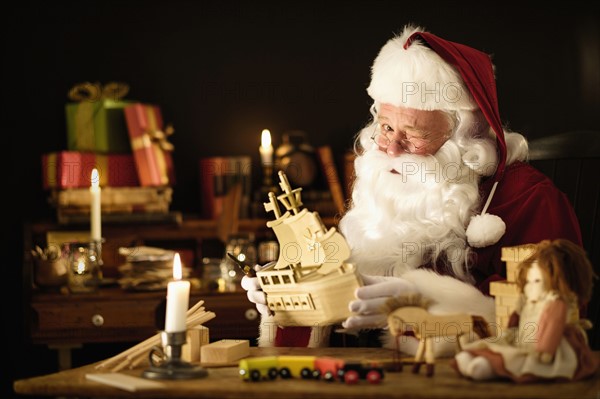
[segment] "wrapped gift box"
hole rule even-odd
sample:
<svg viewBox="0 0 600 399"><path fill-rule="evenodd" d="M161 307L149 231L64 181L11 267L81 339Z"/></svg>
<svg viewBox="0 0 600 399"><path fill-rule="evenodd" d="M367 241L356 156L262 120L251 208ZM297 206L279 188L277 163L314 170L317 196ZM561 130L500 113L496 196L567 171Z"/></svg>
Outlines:
<svg viewBox="0 0 600 399"><path fill-rule="evenodd" d="M100 185L104 187L131 187L140 186L137 172L132 154L97 154L89 152L62 151L49 153L42 155L42 165L43 187L45 189L90 188L91 171L95 168L99 171Z"/></svg>
<svg viewBox="0 0 600 399"><path fill-rule="evenodd" d="M123 109L132 102L120 100L99 99L94 101L84 100L79 102L67 103L66 108L67 142L68 149L72 151L87 151L105 153L130 153L131 149Z"/></svg>
<svg viewBox="0 0 600 399"><path fill-rule="evenodd" d="M155 105L137 103L125 107L125 115L132 149L141 186L158 186L175 185L175 176L171 152L173 148L171 143L167 142L167 138L172 132L172 128L163 129L163 121L161 112L159 107Z"/></svg>

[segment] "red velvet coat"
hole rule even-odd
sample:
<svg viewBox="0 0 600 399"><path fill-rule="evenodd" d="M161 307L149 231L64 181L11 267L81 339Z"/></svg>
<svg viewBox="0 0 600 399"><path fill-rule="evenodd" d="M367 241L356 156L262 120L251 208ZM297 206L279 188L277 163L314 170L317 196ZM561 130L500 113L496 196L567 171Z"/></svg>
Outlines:
<svg viewBox="0 0 600 399"><path fill-rule="evenodd" d="M579 224L573 208L565 194L558 190L551 180L531 166L522 162L516 162L508 167L503 178L499 183L487 213L496 215L502 218L506 225L506 231L502 238L494 245L482 248L474 248L476 258L472 272L477 282L478 287L484 294L489 294L489 282L505 279L506 273L505 266L501 259L501 248L531 243L537 243L545 239L556 239L561 238L568 239L581 246L582 242ZM493 182L489 181L483 181L480 187L483 202L487 198Z"/></svg>

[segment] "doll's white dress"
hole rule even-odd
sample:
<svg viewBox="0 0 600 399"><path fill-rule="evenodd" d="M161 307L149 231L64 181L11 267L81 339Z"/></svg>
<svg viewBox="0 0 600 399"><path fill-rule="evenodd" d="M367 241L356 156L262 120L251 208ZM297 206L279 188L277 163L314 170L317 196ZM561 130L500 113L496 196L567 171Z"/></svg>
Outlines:
<svg viewBox="0 0 600 399"><path fill-rule="evenodd" d="M463 349L475 356L485 356L497 375L507 377L519 382L523 382L540 379L563 379L570 380L583 378L596 370L597 362L587 344L587 338L579 322L577 305L573 304L569 305L550 292L537 302L527 302L522 299L516 307L519 318L518 329L506 330L498 337L487 338L464 345ZM539 356L540 352L554 353L552 361L548 363L541 362Z"/></svg>

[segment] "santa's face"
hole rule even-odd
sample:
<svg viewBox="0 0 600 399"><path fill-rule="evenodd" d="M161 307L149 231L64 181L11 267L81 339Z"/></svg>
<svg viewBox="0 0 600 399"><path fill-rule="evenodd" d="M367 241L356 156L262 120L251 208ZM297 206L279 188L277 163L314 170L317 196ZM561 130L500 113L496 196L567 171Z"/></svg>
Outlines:
<svg viewBox="0 0 600 399"><path fill-rule="evenodd" d="M544 277L539 266L537 262L534 262L529 269L527 273L526 280L523 290L525 296L529 302L536 302L541 299L546 290Z"/></svg>
<svg viewBox="0 0 600 399"><path fill-rule="evenodd" d="M383 105L378 116L378 122L395 131L389 136L396 140L402 137L410 138L419 150L406 153L398 143L391 143L385 148L367 138L372 136L372 128L362 130L364 151L355 161L356 178L353 193L353 205L340 222L340 228L352 248L352 259L364 273L396 275L430 262L443 252L457 275L463 272L466 254L465 227L478 201L478 180L461 159L464 152L454 140L444 138L452 128L451 116L440 111L422 111Z"/></svg>
<svg viewBox="0 0 600 399"><path fill-rule="evenodd" d="M448 115L441 111L427 111L396 106L389 104L382 104L378 112L378 125L375 140L380 150L393 157L408 153L419 155L432 155L436 153L450 136L452 128Z"/></svg>

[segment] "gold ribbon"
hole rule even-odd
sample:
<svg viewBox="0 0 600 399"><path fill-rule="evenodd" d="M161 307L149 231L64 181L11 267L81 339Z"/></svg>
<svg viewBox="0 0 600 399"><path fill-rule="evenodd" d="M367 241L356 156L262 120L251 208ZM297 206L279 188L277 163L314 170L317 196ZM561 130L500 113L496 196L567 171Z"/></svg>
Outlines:
<svg viewBox="0 0 600 399"><path fill-rule="evenodd" d="M74 119L75 127L75 143L77 148L83 150L93 150L96 148L95 129L94 122L95 114L98 110L95 103L102 100L108 100L117 101L126 95L129 90L128 84L117 82L110 82L103 86L98 82L95 83L86 82L75 85L68 91L68 98L78 103Z"/></svg>
<svg viewBox="0 0 600 399"><path fill-rule="evenodd" d="M152 143L153 143L152 148L154 151L158 169L161 184L168 184L169 182L167 163L165 151L173 151L173 145L167 141L167 137L175 131L171 126L166 127L164 132L160 129L155 112L155 108L151 106L145 107L148 120L148 125L145 133ZM170 148L170 150L163 149L165 148Z"/></svg>
<svg viewBox="0 0 600 399"><path fill-rule="evenodd" d="M145 105L144 109L147 119L147 125L142 135L131 140L131 146L134 151L143 148L150 148L154 153L160 180L160 184L165 185L169 183L168 168L165 152L170 152L174 150L173 144L168 141L168 137L174 133L174 129L170 124L161 130L158 125L154 111L154 107Z"/></svg>
<svg viewBox="0 0 600 399"><path fill-rule="evenodd" d="M116 101L126 96L129 91L129 85L121 82L109 82L103 86L98 82L93 83L87 82L80 83L71 88L68 93L68 98L74 101L84 102L82 101L93 102L103 99L110 99Z"/></svg>
<svg viewBox="0 0 600 399"><path fill-rule="evenodd" d="M156 144L164 151L170 152L174 150L174 145L168 141L168 137L174 133L174 129L171 125L167 125L164 130L156 129L150 129L146 130L145 134L147 134L152 142Z"/></svg>

